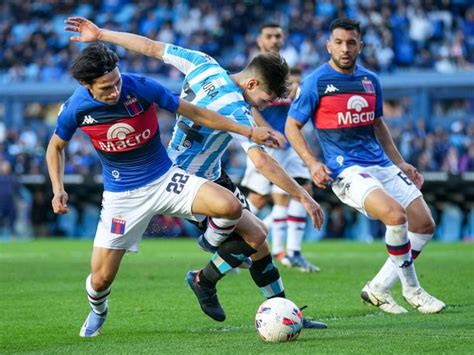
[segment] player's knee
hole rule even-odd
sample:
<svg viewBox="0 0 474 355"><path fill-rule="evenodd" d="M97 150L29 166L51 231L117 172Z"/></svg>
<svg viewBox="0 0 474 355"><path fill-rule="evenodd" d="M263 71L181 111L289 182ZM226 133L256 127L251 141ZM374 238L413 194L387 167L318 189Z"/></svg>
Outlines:
<svg viewBox="0 0 474 355"><path fill-rule="evenodd" d="M266 242L267 231L263 223L259 220L255 219L254 223L252 223L251 228L249 228L250 233L243 233L242 237L250 246L256 250L259 250Z"/></svg>
<svg viewBox="0 0 474 355"><path fill-rule="evenodd" d="M228 199L225 204L222 213L224 214L223 218L232 219L232 220L239 219L241 218L242 212L242 206L240 202L232 195L231 196L233 197Z"/></svg>
<svg viewBox="0 0 474 355"><path fill-rule="evenodd" d="M407 221L407 216L405 211L401 206L397 205L392 205L394 206L390 206L384 214L384 221L383 219L384 224L389 225L401 225L406 223Z"/></svg>
<svg viewBox="0 0 474 355"><path fill-rule="evenodd" d="M436 226L434 221L432 217L430 216L426 218L425 218L417 223L414 232L422 234L433 234L435 230Z"/></svg>
<svg viewBox="0 0 474 355"><path fill-rule="evenodd" d="M95 291L100 292L106 290L111 285L113 281L113 277L112 275L105 272L98 272L100 273L96 273L92 274L91 283L92 287Z"/></svg>

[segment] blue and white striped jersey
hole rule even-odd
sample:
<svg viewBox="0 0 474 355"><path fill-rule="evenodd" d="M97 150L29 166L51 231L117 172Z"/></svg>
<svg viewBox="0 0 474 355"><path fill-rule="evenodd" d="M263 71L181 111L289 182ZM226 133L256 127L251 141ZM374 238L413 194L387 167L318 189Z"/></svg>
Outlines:
<svg viewBox="0 0 474 355"><path fill-rule="evenodd" d="M227 72L211 57L204 53L187 49L173 45L166 45L163 55L163 60L167 63L172 65L182 72L185 76L181 93L181 98L199 106L215 111L240 123L247 126L255 126L254 120L251 114L250 105L245 102L242 91L231 79ZM237 139L245 151L256 144L244 137L236 134L215 130L197 125L187 118L179 115L168 148L168 154L175 164L188 172L213 181L219 179L221 172L221 159L233 137Z"/></svg>

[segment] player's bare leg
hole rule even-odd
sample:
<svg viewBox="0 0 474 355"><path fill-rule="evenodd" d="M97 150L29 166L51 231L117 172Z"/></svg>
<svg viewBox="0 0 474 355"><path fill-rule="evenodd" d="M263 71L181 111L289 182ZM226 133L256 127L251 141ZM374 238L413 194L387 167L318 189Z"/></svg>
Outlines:
<svg viewBox="0 0 474 355"><path fill-rule="evenodd" d="M100 335L101 330L107 317L108 310L107 301L111 291L111 286L119 269L120 263L126 250L110 249L95 247L93 249L91 264L91 273L86 280L86 288L88 299L91 309L89 314L81 329L80 334L81 337L94 337Z"/></svg>

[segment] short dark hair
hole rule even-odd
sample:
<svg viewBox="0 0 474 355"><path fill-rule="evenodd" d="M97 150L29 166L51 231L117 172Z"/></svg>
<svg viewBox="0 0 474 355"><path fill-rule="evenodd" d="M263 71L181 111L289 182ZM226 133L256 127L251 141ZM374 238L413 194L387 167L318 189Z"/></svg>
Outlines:
<svg viewBox="0 0 474 355"><path fill-rule="evenodd" d="M80 56L74 60L70 69L72 76L77 80L89 84L93 84L94 80L114 70L117 66L119 59L116 53L100 42L96 42L83 49Z"/></svg>
<svg viewBox="0 0 474 355"><path fill-rule="evenodd" d="M251 70L256 72L258 76L262 79L267 88L279 98L287 97L289 90L288 78L289 70L288 65L284 58L278 53L268 52L270 53L262 53L254 57L247 66L245 70Z"/></svg>
<svg viewBox="0 0 474 355"><path fill-rule="evenodd" d="M290 75L302 75L303 70L298 67L292 67L290 70Z"/></svg>
<svg viewBox="0 0 474 355"><path fill-rule="evenodd" d="M260 26L259 32L260 34L262 33L264 29L269 28L281 28L281 25L275 22L267 22Z"/></svg>
<svg viewBox="0 0 474 355"><path fill-rule="evenodd" d="M350 31L356 31L359 35L361 34L360 25L359 21L354 20L347 18L341 18L335 20L331 22L330 27L330 33L332 33L335 29L340 28Z"/></svg>

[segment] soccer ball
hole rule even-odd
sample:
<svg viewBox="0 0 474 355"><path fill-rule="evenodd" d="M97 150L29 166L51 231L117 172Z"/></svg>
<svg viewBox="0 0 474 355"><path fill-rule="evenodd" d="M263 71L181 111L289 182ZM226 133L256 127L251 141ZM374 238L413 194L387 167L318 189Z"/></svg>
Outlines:
<svg viewBox="0 0 474 355"><path fill-rule="evenodd" d="M290 300L283 298L273 298L265 301L258 308L255 320L255 324L258 334L264 341L271 342L283 342L295 340L300 334L303 324L303 317L299 308Z"/></svg>

